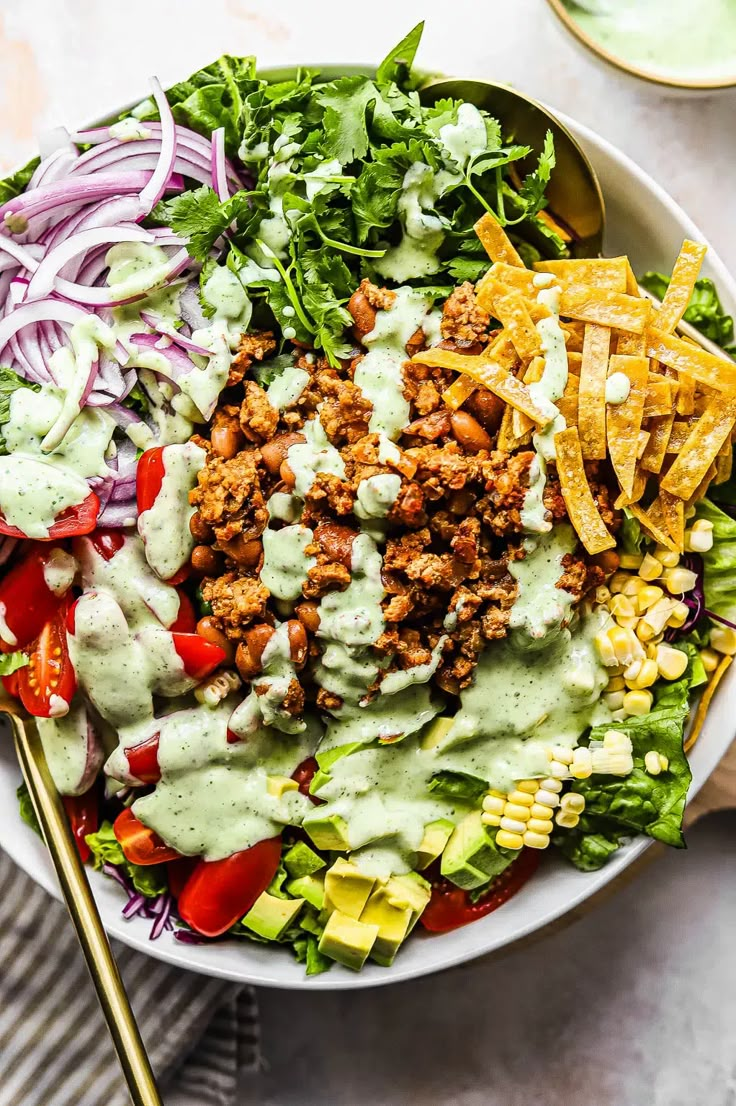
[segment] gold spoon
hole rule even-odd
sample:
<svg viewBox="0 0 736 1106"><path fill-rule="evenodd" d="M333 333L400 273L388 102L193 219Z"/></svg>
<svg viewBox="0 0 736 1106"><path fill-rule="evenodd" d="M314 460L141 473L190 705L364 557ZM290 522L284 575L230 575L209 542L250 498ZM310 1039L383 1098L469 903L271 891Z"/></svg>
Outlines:
<svg viewBox="0 0 736 1106"><path fill-rule="evenodd" d="M557 117L534 99L507 86L480 79L440 78L429 81L418 93L424 105L446 98L468 101L487 111L501 123L505 139L532 147L532 155L517 164L522 173L534 168L548 130L552 132L555 146L556 164L547 191L550 212L574 235L569 248L573 257L596 257L601 255L605 225L605 206L602 192L595 170L576 139ZM679 332L712 354L728 359L724 351L684 320L676 327ZM639 292L657 307L661 302L640 285Z"/></svg>
<svg viewBox="0 0 736 1106"><path fill-rule="evenodd" d="M12 727L18 759L62 892L79 940L134 1106L163 1106L152 1069L134 1016L69 826L62 800L52 780L37 729L32 719L18 713L16 704L3 695L0 699L0 715L6 714Z"/></svg>

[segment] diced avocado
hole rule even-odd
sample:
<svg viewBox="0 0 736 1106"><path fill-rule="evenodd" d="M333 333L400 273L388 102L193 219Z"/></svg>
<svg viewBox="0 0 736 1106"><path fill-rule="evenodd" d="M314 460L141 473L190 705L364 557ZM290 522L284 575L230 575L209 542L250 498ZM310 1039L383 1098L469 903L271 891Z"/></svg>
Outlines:
<svg viewBox="0 0 736 1106"><path fill-rule="evenodd" d="M325 897L324 876L317 876L313 874L307 874L286 883L286 889L291 895L305 899L309 904L319 910L323 910Z"/></svg>
<svg viewBox="0 0 736 1106"><path fill-rule="evenodd" d="M251 909L243 919L243 925L262 938L269 940L278 940L299 914L304 904L304 899L295 899L278 898L264 891L256 901Z"/></svg>
<svg viewBox="0 0 736 1106"><path fill-rule="evenodd" d="M361 742L348 743L319 753L316 756L319 767L326 772L335 762L341 758L365 747Z"/></svg>
<svg viewBox="0 0 736 1106"><path fill-rule="evenodd" d="M390 966L393 961L400 946L410 930L413 917L412 907L408 905L400 906L394 904L386 887L379 887L371 895L360 917L360 921L379 926L379 931L370 954L372 959L383 966Z"/></svg>
<svg viewBox="0 0 736 1106"><path fill-rule="evenodd" d="M325 896L324 909L329 913L336 910L356 919L360 917L368 899L375 886L376 881L374 877L361 872L357 866L344 858L338 858L325 875Z"/></svg>
<svg viewBox="0 0 736 1106"><path fill-rule="evenodd" d="M425 828L424 836L417 852L416 866L420 871L429 866L443 851L454 829L454 824L448 819L440 819L428 824Z"/></svg>
<svg viewBox="0 0 736 1106"><path fill-rule="evenodd" d="M317 848L326 851L346 851L350 848L347 833L347 823L338 815L321 816L317 807L314 812L309 814L304 818L303 827L310 837Z"/></svg>
<svg viewBox="0 0 736 1106"><path fill-rule="evenodd" d="M267 776L267 790L268 794L280 799L286 792L298 790L298 783L289 777L283 776Z"/></svg>
<svg viewBox="0 0 736 1106"><path fill-rule="evenodd" d="M318 794L319 789L331 781L332 777L329 773L319 768L315 773L309 787L310 794Z"/></svg>
<svg viewBox="0 0 736 1106"><path fill-rule="evenodd" d="M412 913L409 929L411 931L428 903L431 895L431 885L421 876L415 872L411 872L404 875L391 877L386 886L387 895L391 905L400 908L409 907Z"/></svg>
<svg viewBox="0 0 736 1106"><path fill-rule="evenodd" d="M379 930L379 925L365 923L336 909L330 916L320 939L318 948L321 953L356 971L362 968L375 943Z"/></svg>
<svg viewBox="0 0 736 1106"><path fill-rule="evenodd" d="M320 920L317 911L308 906L300 916L299 923L300 928L318 937L320 937L325 927Z"/></svg>
<svg viewBox="0 0 736 1106"><path fill-rule="evenodd" d="M431 722L426 729L421 739L421 746L424 751L436 748L442 741L454 724L454 719L445 717L438 717Z"/></svg>
<svg viewBox="0 0 736 1106"><path fill-rule="evenodd" d="M455 828L442 855L441 874L463 889L470 890L483 885L506 868L510 862L511 858L502 854L496 846L494 837L482 821L480 811L476 811L466 816Z"/></svg>
<svg viewBox="0 0 736 1106"><path fill-rule="evenodd" d="M296 878L314 873L325 866L326 862L303 841L298 841L284 854L283 861L290 876Z"/></svg>

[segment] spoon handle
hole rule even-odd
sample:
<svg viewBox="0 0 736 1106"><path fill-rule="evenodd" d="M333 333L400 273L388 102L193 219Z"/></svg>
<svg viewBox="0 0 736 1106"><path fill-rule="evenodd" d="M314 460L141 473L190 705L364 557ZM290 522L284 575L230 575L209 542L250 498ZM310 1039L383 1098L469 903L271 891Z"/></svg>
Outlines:
<svg viewBox="0 0 736 1106"><path fill-rule="evenodd" d="M19 763L73 923L128 1086L133 1106L162 1106L152 1069L137 1025L70 830L61 798L52 780L35 726L9 712Z"/></svg>

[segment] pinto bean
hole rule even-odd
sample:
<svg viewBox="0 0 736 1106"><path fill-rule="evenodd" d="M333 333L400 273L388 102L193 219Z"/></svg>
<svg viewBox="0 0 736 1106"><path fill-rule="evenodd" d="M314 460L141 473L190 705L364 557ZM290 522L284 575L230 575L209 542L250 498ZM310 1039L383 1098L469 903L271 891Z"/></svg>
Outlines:
<svg viewBox="0 0 736 1106"><path fill-rule="evenodd" d="M284 460L280 466L279 473L281 479L290 492L295 487L296 477L288 461Z"/></svg>
<svg viewBox="0 0 736 1106"><path fill-rule="evenodd" d="M205 521L200 512L196 511L191 517L189 523L190 532L198 543L207 543L212 541L214 535L212 529L209 524Z"/></svg>
<svg viewBox="0 0 736 1106"><path fill-rule="evenodd" d="M255 568L260 562L263 550L261 539L254 538L248 539L242 534L237 536L230 541L223 545L223 552L243 568Z"/></svg>
<svg viewBox="0 0 736 1106"><path fill-rule="evenodd" d="M481 387L475 390L466 402L465 406L489 434L493 435L497 432L500 426L504 411L504 402L486 388Z"/></svg>
<svg viewBox="0 0 736 1106"><path fill-rule="evenodd" d="M246 631L244 640L238 645L235 658L236 665L241 676L248 681L262 672L262 657L264 651L275 631L274 627L266 623L257 625Z"/></svg>
<svg viewBox="0 0 736 1106"><path fill-rule="evenodd" d="M458 410L451 415L451 422L452 430L457 441L468 453L477 453L483 450L489 450L493 444L487 432L473 416L464 410Z"/></svg>
<svg viewBox="0 0 736 1106"><path fill-rule="evenodd" d="M295 614L308 633L315 634L319 628L320 624L320 617L318 603L306 600L296 605L295 610Z"/></svg>
<svg viewBox="0 0 736 1106"><path fill-rule="evenodd" d="M314 532L314 536L323 551L330 560L342 564L345 568L350 569L352 564L352 550L353 542L358 535L355 531L346 526L329 522L319 524Z"/></svg>
<svg viewBox="0 0 736 1106"><path fill-rule="evenodd" d="M208 545L201 544L195 546L192 551L190 560L192 568L198 573L204 575L215 575L218 571L220 564L220 560L216 552Z"/></svg>
<svg viewBox="0 0 736 1106"><path fill-rule="evenodd" d="M265 467L272 476L278 475L281 465L285 461L289 448L293 445L305 441L304 435L296 432L280 435L263 444L260 449Z"/></svg>
<svg viewBox="0 0 736 1106"><path fill-rule="evenodd" d="M290 653L291 659L297 669L301 669L307 661L308 651L308 640L305 628L300 621L295 619L287 621L287 631L290 648Z"/></svg>
<svg viewBox="0 0 736 1106"><path fill-rule="evenodd" d="M220 629L215 626L213 619L209 616L205 616L197 622L196 630L197 634L210 643L217 645L225 651L228 661L232 662L235 652L235 647L233 643Z"/></svg>
<svg viewBox="0 0 736 1106"><path fill-rule="evenodd" d="M614 550L606 550L592 557L591 562L602 569L606 576L608 576L618 569L620 562L619 554Z"/></svg>
<svg viewBox="0 0 736 1106"><path fill-rule="evenodd" d="M370 303L366 295L361 290L355 290L349 301L347 307L354 321L353 332L357 340L362 342L363 338L374 329L377 315L377 310Z"/></svg>
<svg viewBox="0 0 736 1106"><path fill-rule="evenodd" d="M426 346L426 336L421 326L419 326L406 343L405 348L408 357L412 357Z"/></svg>
<svg viewBox="0 0 736 1106"><path fill-rule="evenodd" d="M212 429L211 436L211 443L213 452L225 460L229 460L236 456L243 444L243 435L233 427L229 425L222 425Z"/></svg>
<svg viewBox="0 0 736 1106"><path fill-rule="evenodd" d="M419 437L428 441L433 441L449 433L451 426L450 412L443 408L410 423L404 430L405 434Z"/></svg>

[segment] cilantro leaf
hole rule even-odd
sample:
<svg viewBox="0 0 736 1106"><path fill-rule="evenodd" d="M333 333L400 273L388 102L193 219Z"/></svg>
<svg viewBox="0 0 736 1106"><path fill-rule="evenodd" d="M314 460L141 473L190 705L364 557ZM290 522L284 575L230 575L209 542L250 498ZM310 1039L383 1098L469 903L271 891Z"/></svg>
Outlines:
<svg viewBox="0 0 736 1106"><path fill-rule="evenodd" d="M325 132L324 152L327 158L336 158L343 166L365 157L369 144L366 116L368 105L376 101L378 94L374 83L368 78L361 75L342 78L323 87L317 94L317 99L325 108L323 124Z"/></svg>
<svg viewBox="0 0 736 1106"><path fill-rule="evenodd" d="M363 168L351 193L351 202L358 244L366 241L372 229L388 227L395 221L404 173L394 162L369 162Z"/></svg>
<svg viewBox="0 0 736 1106"><path fill-rule="evenodd" d="M527 214L536 214L545 204L544 194L556 162L553 136L551 131L547 131L543 148L536 170L526 176L519 191L519 196L525 205Z"/></svg>
<svg viewBox="0 0 736 1106"><path fill-rule="evenodd" d="M206 185L183 193L167 201L160 202L153 213L153 218L160 224L169 226L178 234L188 239L188 250L196 260L205 261L218 237L225 233L234 221L242 214L250 214L248 207L248 193L244 191L238 192L229 201L221 202L212 188Z"/></svg>
<svg viewBox="0 0 736 1106"><path fill-rule="evenodd" d="M385 85L393 83L401 87L416 87L416 79L412 79L411 70L424 29L424 20L415 26L388 54L378 67L376 79L379 85Z"/></svg>

